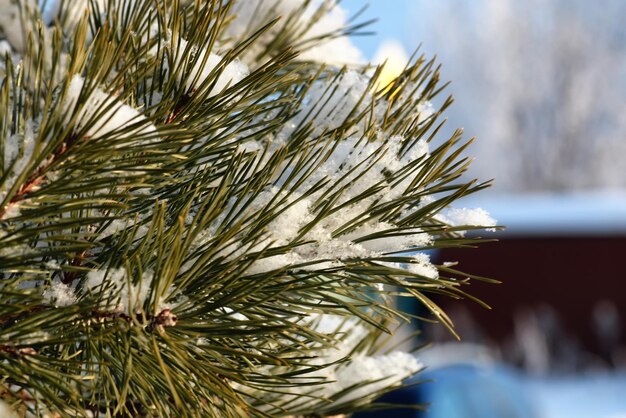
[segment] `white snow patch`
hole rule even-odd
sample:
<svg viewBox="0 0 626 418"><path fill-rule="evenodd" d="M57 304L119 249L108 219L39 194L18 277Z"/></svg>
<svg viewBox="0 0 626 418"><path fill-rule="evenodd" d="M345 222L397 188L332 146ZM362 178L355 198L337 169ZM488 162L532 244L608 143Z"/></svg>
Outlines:
<svg viewBox="0 0 626 418"><path fill-rule="evenodd" d="M430 262L430 258L427 254L423 253L417 253L412 256L412 262L407 264L407 270L412 273L429 278L433 279L437 279L439 277L439 273L436 267Z"/></svg>
<svg viewBox="0 0 626 418"><path fill-rule="evenodd" d="M378 262L382 265L401 270L403 270L409 273L432 279L436 279L439 277L439 273L436 267L431 263L428 255L424 253L417 253L413 255L412 254L410 262L405 263L389 262L384 262L386 261Z"/></svg>
<svg viewBox="0 0 626 418"><path fill-rule="evenodd" d="M357 400L366 399L376 392L399 384L404 380L412 376L424 367L416 357L408 353L396 351L386 355L374 356L356 356L346 367L339 367L335 374L336 381L328 384L324 391L330 394L335 394L354 385L368 382L379 381L362 386L348 393L333 402L338 404Z"/></svg>
<svg viewBox="0 0 626 418"><path fill-rule="evenodd" d="M267 257L255 261L247 271L246 274L258 274L289 267L303 262L305 260L297 254L289 251L288 253Z"/></svg>
<svg viewBox="0 0 626 418"><path fill-rule="evenodd" d="M348 37L341 35L341 31L348 23L348 16L346 11L338 5L337 1L314 0L309 3L303 13L290 22L290 28L293 32L295 37L292 41L305 44L298 59L320 62L338 66L346 64L363 64L365 60L362 53L351 41ZM241 39L242 36L249 35L274 18L282 16L284 21L306 4L303 0L248 0L237 2L233 10L234 18L227 29L228 36L233 39ZM262 51L263 46L273 39L282 26L280 20L276 26L267 31L256 44L248 52L247 57L251 62L256 55ZM332 33L332 37L322 42L314 40L315 38ZM324 11L322 15L316 15L319 9Z"/></svg>
<svg viewBox="0 0 626 418"><path fill-rule="evenodd" d="M212 87L209 97L215 96L228 87L237 83L246 77L249 73L248 67L238 59L225 63L223 57L204 48L199 48L192 47L190 51L194 52L195 62L191 61L186 65L192 65L187 72L179 71L177 73L179 80L185 79L185 87L191 90L197 88L214 72L217 76L215 83ZM175 53L175 57L176 67L183 65L183 57L185 50L190 50L187 41L183 39L179 39L179 43Z"/></svg>
<svg viewBox="0 0 626 418"><path fill-rule="evenodd" d="M12 52L12 47L10 43L5 40L0 40L0 58L3 62L4 60L5 54L9 54L9 56L11 56L13 51Z"/></svg>
<svg viewBox="0 0 626 418"><path fill-rule="evenodd" d="M16 176L22 173L22 172L31 161L35 149L36 141L34 132L36 128L32 120L28 120L25 124L25 129L23 134L19 134L11 135L5 143L4 146L4 166L7 167L12 164L13 165L11 172Z"/></svg>
<svg viewBox="0 0 626 418"><path fill-rule="evenodd" d="M305 198L298 192L289 193L281 191L288 176L294 173L289 171L263 192L252 198L248 206L250 215L271 208L276 214L266 228L269 242L276 246L291 243L305 226L308 230L300 239L311 243L299 246L284 254L264 258L255 262L249 272L258 273L293 266L302 263L317 262L302 269L309 270L338 267L347 259L375 257L387 252L403 251L432 244L432 236L417 228L402 231L403 236L393 236L398 233L393 223L372 219L343 234L336 235L336 231L340 230L355 220L368 216L372 206L379 203L392 201L414 191L408 188L414 176L410 175L398 181L389 181L386 173L398 171L411 162L428 156L429 148L425 141L419 141L405 155L399 156L404 137L396 135L384 140L383 134L379 134L380 142L368 143L362 141L355 135L341 141L334 147L332 152L300 186L298 190L307 190L320 181L330 180L330 185L341 192L334 205L344 205L321 220L315 220L316 210L314 206L323 192L317 192ZM415 273L430 277L436 277L436 270L429 269L427 263L418 263L412 267ZM322 116L341 119L348 116L334 113L327 103L322 110ZM351 79L348 85L365 81L359 73L349 72L346 76ZM380 192L354 200L374 185L380 185ZM359 242L354 241L373 234L382 234L383 237ZM342 92L354 106L358 97L349 98L349 88ZM323 145L319 145L320 156L323 151ZM233 256L239 256L241 252L233 252ZM324 123L336 123L331 119ZM388 230L390 236L383 236Z"/></svg>
<svg viewBox="0 0 626 418"><path fill-rule="evenodd" d="M92 138L100 137L111 134L116 134L126 137L141 137L153 139L156 135L156 128L147 118L136 109L120 101L114 96L97 87L93 87L88 97L82 97L81 106L76 106L79 98L85 89L85 79L79 75L75 75L70 82L63 106L66 113L66 123L70 123L73 116L77 113L75 129L86 129L86 135Z"/></svg>
<svg viewBox="0 0 626 418"><path fill-rule="evenodd" d="M353 117L369 108L372 102L374 90L370 83L369 77L353 70L348 70L337 80L319 80L312 85L303 101L300 112L292 121L296 125L309 122L314 120L315 126L314 134L318 135L327 130L335 129L343 124L349 116ZM291 134L288 129L283 134Z"/></svg>
<svg viewBox="0 0 626 418"><path fill-rule="evenodd" d="M52 284L43 294L43 298L56 306L68 306L77 303L77 298L73 289L73 288L59 281Z"/></svg>
<svg viewBox="0 0 626 418"><path fill-rule="evenodd" d="M371 356L354 353L355 348L368 335L369 331L357 318L326 314L313 314L302 320L302 324L307 326L317 333L324 334L336 340L330 347L321 348L311 352L312 358L307 364L321 366L337 363L313 372L299 375L298 380L310 379L310 382L319 382L321 377L324 383L315 386L315 395L324 398L329 398L350 387L359 384L365 385L341 397L334 403L338 404L349 401L366 399L374 392L398 384L423 368L422 364L411 354L400 352L393 352L387 355ZM311 387L307 385L288 387L286 391L293 396L310 392ZM352 356L350 362L340 362ZM380 379L377 383L371 382Z"/></svg>
<svg viewBox="0 0 626 418"><path fill-rule="evenodd" d="M154 275L149 271L144 272L140 280L135 284L131 283L124 268L114 268L107 270L98 270L92 271L87 274L87 279L83 285L83 289L97 295L101 295L100 300L105 306L109 308L113 307L115 310L129 314L136 309L141 309L149 296L150 287Z"/></svg>
<svg viewBox="0 0 626 418"><path fill-rule="evenodd" d="M452 208L437 216L442 221L452 226L463 226L482 227L486 227L488 231L494 231L495 229L489 227L493 227L497 225L497 221L491 217L487 211L481 208L475 208L471 209L465 208Z"/></svg>

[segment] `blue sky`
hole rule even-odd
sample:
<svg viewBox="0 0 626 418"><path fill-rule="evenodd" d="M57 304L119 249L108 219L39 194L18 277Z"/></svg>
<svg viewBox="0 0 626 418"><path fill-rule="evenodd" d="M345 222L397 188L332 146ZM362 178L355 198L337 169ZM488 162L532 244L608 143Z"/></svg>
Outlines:
<svg viewBox="0 0 626 418"><path fill-rule="evenodd" d="M366 57L371 59L376 51L379 44L383 41L390 38L395 39L400 41L408 51L413 51L420 43L419 39L412 39L410 32L414 32L411 28L412 21L415 21L415 13L419 0L344 0L340 3L343 8L348 10L351 16L365 5L370 5L365 12L357 21L362 21L377 18L377 22L370 26L370 30L376 31L375 35L353 37L353 42L364 51Z"/></svg>

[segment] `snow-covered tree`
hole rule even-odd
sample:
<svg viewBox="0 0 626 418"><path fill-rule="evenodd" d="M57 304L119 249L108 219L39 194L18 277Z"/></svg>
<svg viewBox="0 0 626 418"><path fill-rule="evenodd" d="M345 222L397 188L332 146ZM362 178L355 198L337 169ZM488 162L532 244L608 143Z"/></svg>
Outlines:
<svg viewBox="0 0 626 418"><path fill-rule="evenodd" d="M626 151L626 35L623 21L626 14L626 2L619 0L602 0L595 2L580 0L482 0L467 2L457 0L421 1L420 20L427 46L440 52L448 64L445 73L454 80L459 100L454 110L454 119L482 138L475 151L479 161L478 169L489 167L489 173L497 177L499 190L566 190L605 187L626 187L626 166L622 157Z"/></svg>
<svg viewBox="0 0 626 418"><path fill-rule="evenodd" d="M479 243L479 237L464 238L464 231L494 227L494 220L483 210L450 207L459 198L488 185L459 179L470 164L460 130L449 138L439 138L441 110L430 103L441 90L436 64L419 57L387 86L378 85L379 68L368 67L346 36L359 29L333 1L184 1L156 0L28 1L0 0L0 22L3 56L0 75L0 393L6 407L23 416L192 416L215 417L270 416L328 416L362 409L378 395L397 386L422 368L416 357L404 352L379 352L389 334L410 317L395 308L391 296L409 297L428 308L436 319L452 330L450 320L429 297L433 293L460 297L469 277L456 271L451 263L433 265L424 250Z"/></svg>

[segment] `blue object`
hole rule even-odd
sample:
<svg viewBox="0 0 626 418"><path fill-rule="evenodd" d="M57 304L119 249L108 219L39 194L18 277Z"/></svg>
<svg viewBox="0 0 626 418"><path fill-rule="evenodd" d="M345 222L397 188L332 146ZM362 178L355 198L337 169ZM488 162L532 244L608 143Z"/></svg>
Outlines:
<svg viewBox="0 0 626 418"><path fill-rule="evenodd" d="M503 367L489 367L461 364L421 372L414 380L424 382L412 387L391 392L377 401L382 403L407 404L429 404L425 412L409 409L389 409L355 414L354 418L499 418L529 418L537 415L533 409L521 377L510 369Z"/></svg>

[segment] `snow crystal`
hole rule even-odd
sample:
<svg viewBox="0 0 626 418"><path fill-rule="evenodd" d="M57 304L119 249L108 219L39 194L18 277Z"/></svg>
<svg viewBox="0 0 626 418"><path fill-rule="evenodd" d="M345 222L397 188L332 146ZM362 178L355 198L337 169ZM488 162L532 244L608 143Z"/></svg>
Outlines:
<svg viewBox="0 0 626 418"><path fill-rule="evenodd" d="M407 153L400 158L396 158L395 162L389 162L388 167L391 171L395 171L404 167L409 163L413 161L418 160L426 156L430 155L429 144L424 139L420 139L409 149ZM388 138L388 146L393 155L395 156L399 155L403 144L405 142L405 138L400 135L393 135Z"/></svg>
<svg viewBox="0 0 626 418"><path fill-rule="evenodd" d="M333 239L329 238L325 240L320 240L318 244L315 247L314 258L321 259L335 259L366 258L375 256L377 253L369 250L362 245L348 240L340 239ZM304 252L308 250L307 246L303 246L301 251ZM311 257L312 253L308 253L309 257Z"/></svg>
<svg viewBox="0 0 626 418"><path fill-rule="evenodd" d="M412 262L407 264L406 265L408 271L414 274L433 279L437 279L439 277L439 273L436 267L430 262L430 258L427 254L423 253L417 253L412 256Z"/></svg>
<svg viewBox="0 0 626 418"><path fill-rule="evenodd" d="M433 239L431 235L416 228L402 231L407 235L383 237L360 242L360 246L373 253L395 252L405 250L416 247L422 247L431 244ZM349 239L354 239L378 232L383 232L395 228L394 225L383 222L370 222L343 237Z"/></svg>
<svg viewBox="0 0 626 418"><path fill-rule="evenodd" d="M4 144L4 166L7 167L13 163L12 173L17 176L24 170L31 160L35 149L36 141L34 132L36 128L32 120L28 120L25 125L25 129L23 134L16 134L9 137Z"/></svg>
<svg viewBox="0 0 626 418"><path fill-rule="evenodd" d="M45 261L44 265L47 269L52 270L56 270L60 269L60 265L58 261L56 260L50 260L46 262Z"/></svg>
<svg viewBox="0 0 626 418"><path fill-rule="evenodd" d="M123 137L127 137L140 135L146 137L155 136L156 128L136 109L121 102L116 98L98 87L94 87L87 97L82 98L80 107L75 106L85 89L85 79L78 75L74 75L69 85L63 106L67 115L65 123L69 123L74 114L78 112L75 129L86 129L86 135L93 138L118 133L124 129Z"/></svg>
<svg viewBox="0 0 626 418"><path fill-rule="evenodd" d="M340 34L341 30L348 24L347 12L338 5L336 1L315 0L309 2L303 13L290 23L290 29L298 37L292 41L301 41L306 45L300 55L300 59L321 62L329 65L360 64L365 62L362 52L356 48L349 38ZM233 10L234 17L227 30L228 37L240 40L242 36L249 35L274 18L280 16L286 18L294 13L307 4L302 0L248 0L238 2ZM263 45L267 44L278 32L283 26L279 23L262 35L262 39L248 51L247 57L251 61L263 51ZM333 33L332 37L321 42L315 41L315 38ZM324 12L322 16L315 16L320 7Z"/></svg>
<svg viewBox="0 0 626 418"><path fill-rule="evenodd" d="M238 312L236 312L232 309L228 307L221 307L223 308L218 309L231 318L238 321L246 321L250 319L246 316Z"/></svg>
<svg viewBox="0 0 626 418"><path fill-rule="evenodd" d="M329 314L313 313L301 321L314 331L334 338L338 340L330 347L318 350L309 364L320 365L335 363L349 356L361 341L368 336L369 330L355 317L346 317L338 315Z"/></svg>
<svg viewBox="0 0 626 418"><path fill-rule="evenodd" d="M338 80L321 80L314 83L305 96L300 112L293 120L294 125L315 121L315 128L314 135L318 135L327 130L335 129L343 124L349 116L355 116L364 111L370 106L373 98L373 90L370 85L370 78L352 69L342 74Z"/></svg>
<svg viewBox="0 0 626 418"><path fill-rule="evenodd" d="M100 239L108 237L120 231L125 230L129 223L125 220L113 219L109 224L99 235Z"/></svg>
<svg viewBox="0 0 626 418"><path fill-rule="evenodd" d="M45 290L43 294L43 298L48 301L52 303L56 306L68 306L77 302L77 298L73 289L69 286L59 281L52 283L52 286Z"/></svg>
<svg viewBox="0 0 626 418"><path fill-rule="evenodd" d="M452 208L441 214L437 218L452 226L463 226L486 227L491 227L496 226L497 222L496 220L492 218L488 212L481 208L467 209L469 208ZM494 231L494 228L488 228L487 231Z"/></svg>
<svg viewBox="0 0 626 418"><path fill-rule="evenodd" d="M218 75L209 97L214 96L221 92L226 88L239 82L249 74L249 70L247 66L238 59L225 64L223 57L204 48L198 49L194 48L195 54L195 62L190 60L190 65L194 66L186 72L178 71L177 74L180 81L185 75L185 88L190 89L198 88L214 71ZM183 60L185 50L189 50L188 43L183 39L179 39L179 43L176 49L175 57L176 67L183 65ZM217 69L221 64L222 68Z"/></svg>
<svg viewBox="0 0 626 418"><path fill-rule="evenodd" d="M17 134L9 136L4 144L4 165L8 171L7 176L4 181L0 186L0 203L4 200L8 192L12 188L19 177L31 161L36 147L36 138L34 133L37 128L32 120L27 120L25 126L23 134ZM9 204L5 209L2 219L7 219L19 216L21 211L18 204Z"/></svg>
<svg viewBox="0 0 626 418"><path fill-rule="evenodd" d="M280 234L279 236L283 242L288 242L296 237L301 227L312 219L312 215L310 211L311 202L307 199L302 199L292 204L271 222L267 227L271 230L276 231L276 235Z"/></svg>
<svg viewBox="0 0 626 418"><path fill-rule="evenodd" d="M150 225L145 222L149 215L144 213L139 215L137 218L121 219L113 219L99 234L99 238L102 239L115 234L118 232L131 229L133 230L135 239L140 239L146 236L150 229ZM101 215L105 217L105 214Z"/></svg>
<svg viewBox="0 0 626 418"><path fill-rule="evenodd" d="M334 401L338 404L366 398L375 392L400 383L421 370L423 366L414 355L397 351L386 355L374 356L357 356L345 367L338 366L335 375L336 381L326 385L325 392L335 394L350 387L367 382L374 382L360 387Z"/></svg>
<svg viewBox="0 0 626 418"><path fill-rule="evenodd" d="M305 198L298 192L281 191L287 178L295 173L289 171L276 181L275 185L254 197L248 205L251 214L270 208L276 213L272 221L266 227L269 241L277 245L288 245L306 225L307 230L301 239L308 244L297 246L287 253L257 260L252 266L248 273L258 273L293 266L302 263L320 262L301 268L305 270L339 267L346 259L375 257L387 252L396 252L432 244L432 236L417 228L402 230L402 236L393 236L399 232L393 222L383 222L375 218L362 223L344 234L336 235L335 232L368 214L374 204L401 198L408 190L412 177L408 176L392 185L384 173L395 172L405 167L408 163L428 155L429 147L425 141L418 141L413 148L400 157L399 153L405 138L398 135L385 139L380 133L378 142L367 143L354 136L344 139L333 148L331 153L302 184L298 190L308 190L318 182L330 179L333 189L342 191L334 204L343 206L322 219L315 219L314 204L320 197L321 191ZM415 273L429 277L436 277L436 271L427 263L417 263L412 268ZM349 72L345 75L351 80L346 84L359 83L364 80L359 73ZM378 192L362 198L363 193L375 185L381 188ZM355 243L359 239L374 234L383 236ZM324 108L322 114L327 117L332 111ZM384 236L388 230L392 236ZM338 117L335 111L331 117ZM345 118L347 114L338 116Z"/></svg>
<svg viewBox="0 0 626 418"><path fill-rule="evenodd" d="M431 263L428 255L424 253L416 253L411 256L411 261L406 263L388 262L383 261L378 263L395 269L403 270L409 273L432 279L437 279L439 275L437 268Z"/></svg>
<svg viewBox="0 0 626 418"><path fill-rule="evenodd" d="M278 213L266 227L278 245L283 245L287 244L296 237L299 232L300 228L310 221L313 217L310 211L311 203L310 199L304 198L298 192L289 193L282 191L277 187L273 186L259 195L252 203L250 207L250 211L260 211L265 207L273 200L283 203L276 210Z"/></svg>
<svg viewBox="0 0 626 418"><path fill-rule="evenodd" d="M323 383L315 386L316 390L315 395L324 398L329 398L338 394L344 390L359 384L363 386L339 398L336 402L341 403L366 398L374 392L399 383L411 376L423 368L422 364L412 355L397 351L386 355L372 356L361 354L353 354L356 348L368 334L368 330L359 319L352 317L348 318L336 315L326 314L313 314L301 320L303 325L320 334L325 335L336 340L332 346L318 349L311 353L312 357L307 363L311 365L323 366L332 365L316 371L300 374L298 380L308 379L312 382L319 382L323 377ZM285 390L293 395L308 393L312 387L305 385L290 387ZM350 362L346 363L341 361L352 357Z"/></svg>
<svg viewBox="0 0 626 418"><path fill-rule="evenodd" d="M247 271L246 274L258 274L280 269L301 263L305 260L296 253L288 252L288 253L267 257L255 261Z"/></svg>
<svg viewBox="0 0 626 418"><path fill-rule="evenodd" d="M417 112L419 113L418 118L418 123L421 123L432 116L435 112L435 110L434 106L431 102L427 101L422 101L424 102L420 102L417 106Z"/></svg>
<svg viewBox="0 0 626 418"><path fill-rule="evenodd" d="M107 306L111 306L112 302L115 302L115 309L121 312L128 313L135 309L142 308L149 296L151 283L154 275L148 271L143 273L141 280L136 284L129 283L129 279L124 268L114 268L107 270L98 270L92 271L87 274L87 279L83 285L83 289L97 295L101 295L100 300Z"/></svg>

